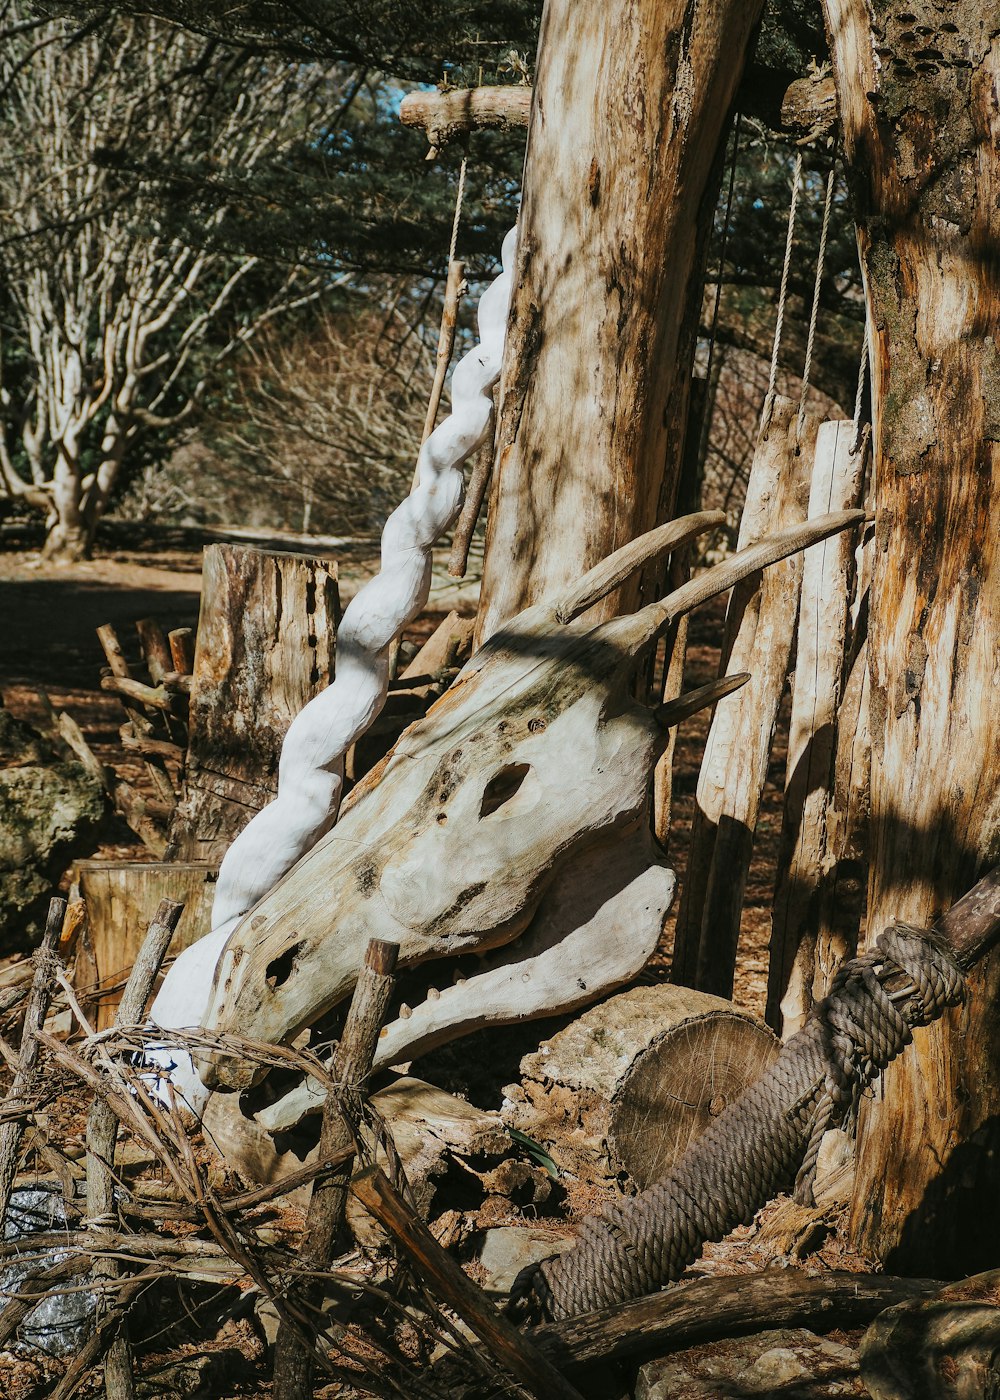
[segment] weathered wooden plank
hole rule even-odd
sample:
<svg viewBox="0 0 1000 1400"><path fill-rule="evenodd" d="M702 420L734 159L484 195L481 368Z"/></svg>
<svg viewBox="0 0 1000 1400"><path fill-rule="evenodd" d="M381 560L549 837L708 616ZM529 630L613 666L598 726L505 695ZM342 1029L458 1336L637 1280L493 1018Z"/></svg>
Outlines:
<svg viewBox="0 0 1000 1400"><path fill-rule="evenodd" d="M804 553L785 785L783 823L772 912L767 1019L777 1030L783 1012L785 1038L802 1026L812 1003L811 977L790 987L791 973L801 947L800 967L805 971L815 958L820 888L832 863L828 853L827 816L832 799L840 698L848 678L855 538L844 533L822 542ZM863 489L865 453L853 450L857 435L853 420L822 423L817 438L809 503L809 516L859 505ZM787 990L790 994L786 1007L781 1002Z"/></svg>
<svg viewBox="0 0 1000 1400"><path fill-rule="evenodd" d="M332 679L339 606L336 563L218 543L205 550L202 606L195 654L190 710L186 791L170 829L170 853L178 859L218 862L242 827L277 792L277 766L284 735L294 716Z"/></svg>
<svg viewBox="0 0 1000 1400"><path fill-rule="evenodd" d="M723 674L750 671L751 681L715 712L698 781L697 805L675 937L671 980L730 997L744 893L777 714L789 667L802 571L801 556L794 556L735 587L729 601L723 655ZM819 421L808 413L800 437L796 440L797 405L779 396L753 459L739 536L741 550L779 528L806 520L812 461Z"/></svg>

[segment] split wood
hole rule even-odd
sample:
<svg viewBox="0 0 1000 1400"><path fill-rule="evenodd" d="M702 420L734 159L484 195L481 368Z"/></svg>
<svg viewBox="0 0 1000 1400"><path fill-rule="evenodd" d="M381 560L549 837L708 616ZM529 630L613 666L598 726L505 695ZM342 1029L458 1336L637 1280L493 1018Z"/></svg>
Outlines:
<svg viewBox="0 0 1000 1400"><path fill-rule="evenodd" d="M65 899L51 898L42 942L34 956L34 972L20 1040L19 1065L4 1104L4 1109L26 1108L36 1084L40 1037L52 995L58 961L58 946L67 906ZM17 1164L19 1149L26 1124L26 1113L3 1123L0 1129L0 1238L5 1224Z"/></svg>
<svg viewBox="0 0 1000 1400"><path fill-rule="evenodd" d="M363 967L350 1004L344 1030L332 1062L333 1087L328 1090L323 1111L319 1150L320 1159L328 1159L348 1147L361 1111L362 1088L371 1073L375 1049L395 982L394 973L399 947L394 943L372 938L367 947ZM321 1272L329 1268L338 1234L343 1224L353 1157L348 1157L342 1167L315 1182L309 1207L301 1257L306 1269ZM314 1351L303 1347L297 1335L289 1328L281 1325L277 1337L274 1368L274 1393L277 1400L309 1400L313 1393ZM319 1309L322 1300L323 1282L314 1282L289 1292L289 1304L300 1314Z"/></svg>
<svg viewBox="0 0 1000 1400"><path fill-rule="evenodd" d="M581 1400L579 1393L529 1339L502 1316L488 1297L466 1275L407 1204L378 1167L371 1167L355 1178L350 1190L380 1224L435 1294L454 1310L481 1340L497 1362L539 1400Z"/></svg>
<svg viewBox="0 0 1000 1400"><path fill-rule="evenodd" d="M89 1224L114 1222L114 1165L118 1120L113 1108L105 1099L96 1096L87 1120L87 1214ZM157 975L184 908L182 904L163 899L150 925L125 987L116 1018L116 1025L132 1025L141 1022ZM109 1339L105 1367L105 1389L108 1400L132 1400L135 1394L130 1346L123 1329ZM94 1263L94 1279L116 1279L120 1273L116 1261L105 1259Z"/></svg>

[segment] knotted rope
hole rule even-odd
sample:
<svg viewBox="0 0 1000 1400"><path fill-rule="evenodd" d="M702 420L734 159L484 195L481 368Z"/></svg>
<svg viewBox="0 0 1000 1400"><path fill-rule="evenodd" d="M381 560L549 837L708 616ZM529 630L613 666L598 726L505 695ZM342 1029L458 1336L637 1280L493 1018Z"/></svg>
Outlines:
<svg viewBox="0 0 1000 1400"><path fill-rule="evenodd" d="M511 1292L510 1312L532 1321L563 1318L644 1295L679 1277L708 1241L718 1241L739 1224L746 1224L771 1197L792 1187L809 1199L821 1134L843 1118L860 1093L911 1041L913 1027L929 1024L964 996L964 978L948 942L934 933L895 924L878 939L875 951L844 964L831 990L765 1075L706 1130L668 1176L636 1197L620 1200L586 1221L572 1250L522 1271Z"/></svg>

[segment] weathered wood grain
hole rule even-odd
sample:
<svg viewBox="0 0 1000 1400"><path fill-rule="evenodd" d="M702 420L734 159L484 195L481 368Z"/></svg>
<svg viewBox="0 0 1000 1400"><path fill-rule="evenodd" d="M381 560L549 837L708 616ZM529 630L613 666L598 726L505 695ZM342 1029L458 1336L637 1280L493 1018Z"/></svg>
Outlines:
<svg viewBox="0 0 1000 1400"><path fill-rule="evenodd" d="M504 358L477 641L481 641L521 610L562 588L610 552L672 516L686 423L692 358L702 295L702 272L732 103L761 7L759 0L730 0L694 7L680 0L549 0L544 11L529 132L511 315ZM605 598L591 616L606 620L643 596L638 579Z"/></svg>
<svg viewBox="0 0 1000 1400"><path fill-rule="evenodd" d="M776 719L789 668L802 572L802 557L796 555L735 587L728 607L723 652L723 673L751 671L751 682L715 712L698 781L697 804L675 938L671 980L725 996L731 996L745 885ZM807 519L811 467L819 422L807 413L801 436L796 440L797 405L779 396L753 459L739 535L741 549L781 528Z"/></svg>
<svg viewBox="0 0 1000 1400"><path fill-rule="evenodd" d="M870 625L872 768L868 935L875 936L893 918L926 925L1000 855L1000 748L996 740L1000 669L1000 359L996 339L1000 302L996 249L1000 242L1000 53L993 10L966 0L949 3L946 24L934 0L916 0L904 9L856 0L824 0L868 304L873 380L876 546ZM853 1235L860 1247L897 1268L938 1267L965 1273L995 1262L983 1252L1000 1231L1000 1214L991 1165L1000 1149L1000 957L995 953L974 973L967 1019L955 1014L920 1034L863 1107Z"/></svg>
<svg viewBox="0 0 1000 1400"><path fill-rule="evenodd" d="M238 831L276 794L278 760L286 729L308 701L328 684L333 674L339 607L336 563L218 543L205 549L203 590L190 705L186 791L170 829L171 855L180 860L218 863Z"/></svg>
<svg viewBox="0 0 1000 1400"><path fill-rule="evenodd" d="M838 710L850 662L850 630L855 541L850 535L837 535L804 552L795 652L795 667L788 744L782 829L773 905L768 984L767 1019L776 1029L783 1014L782 1034L786 1039L803 1025L812 1003L812 978L798 980L790 990L791 973L801 949L800 967L807 970L815 959L821 886L834 864L828 849L827 812L833 799L834 767L838 735ZM809 516L859 506L864 482L864 452L852 451L857 435L853 420L822 423L817 436L808 510ZM786 1005L781 1001L792 990Z"/></svg>

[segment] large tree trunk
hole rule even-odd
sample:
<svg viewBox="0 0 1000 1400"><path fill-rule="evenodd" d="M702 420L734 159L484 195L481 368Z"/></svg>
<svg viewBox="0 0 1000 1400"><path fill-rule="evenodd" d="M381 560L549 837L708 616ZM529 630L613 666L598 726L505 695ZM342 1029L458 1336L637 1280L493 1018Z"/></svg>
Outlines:
<svg viewBox="0 0 1000 1400"><path fill-rule="evenodd" d="M995 11L972 0L952 0L945 25L937 0L913 0L904 13L880 0L825 0L869 302L874 388L876 555L871 614L872 853L868 921L870 939L893 918L927 925L1000 856L1000 752L995 733L1000 687L1000 365L995 338L1000 319L1000 158L1000 52ZM984 1251L995 1254L999 1219L994 1167L1000 1140L1000 958L996 953L976 972L965 1034L959 1013L924 1031L885 1076L883 1088L864 1106L853 1227L856 1243L898 1269L974 1270Z"/></svg>
<svg viewBox="0 0 1000 1400"><path fill-rule="evenodd" d="M489 514L479 642L521 609L571 582L596 561L672 513L686 419L692 355L700 308L706 237L717 193L720 152L761 0L718 0L710 5L678 0L546 0L539 49L539 65L531 115L512 307L501 387L496 463ZM592 616L609 617L638 599L635 582L599 603Z"/></svg>

